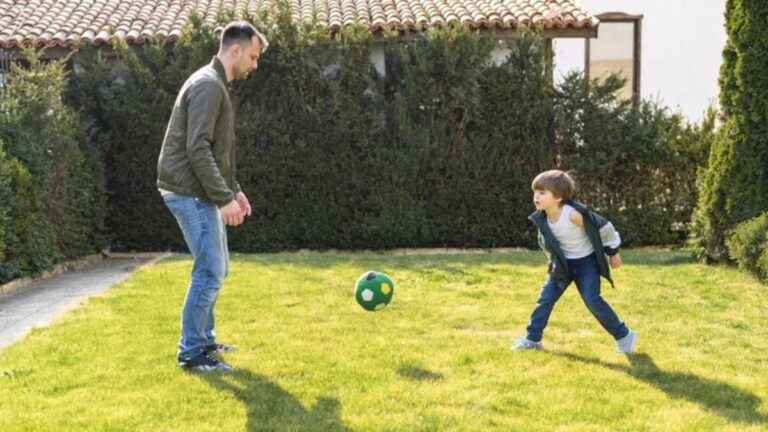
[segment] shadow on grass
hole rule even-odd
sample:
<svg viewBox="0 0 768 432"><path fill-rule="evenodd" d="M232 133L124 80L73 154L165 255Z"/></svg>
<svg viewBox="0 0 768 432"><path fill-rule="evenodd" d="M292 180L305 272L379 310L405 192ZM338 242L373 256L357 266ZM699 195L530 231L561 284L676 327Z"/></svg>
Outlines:
<svg viewBox="0 0 768 432"><path fill-rule="evenodd" d="M665 371L659 368L648 354L642 353L627 356L630 362L630 366L605 362L600 360L562 352L551 353L575 361L596 365L624 373L649 384L664 392L669 396L676 399L684 399L700 405L707 410L728 420L746 423L768 423L768 418L757 410L761 404L761 399L751 393L724 382L703 378L690 373Z"/></svg>
<svg viewBox="0 0 768 432"><path fill-rule="evenodd" d="M248 417L246 428L247 432L262 431L352 431L343 425L339 417L339 413L341 405L337 399L324 397L320 398L314 406L308 410L292 395L266 377L244 369L237 369L232 372L224 374L216 373L198 373L194 375L220 391L229 393L245 405Z"/></svg>
<svg viewBox="0 0 768 432"><path fill-rule="evenodd" d="M398 368L397 372L399 375L405 378L418 381L434 381L441 380L444 376L440 373L435 373L423 368L416 364L403 364Z"/></svg>

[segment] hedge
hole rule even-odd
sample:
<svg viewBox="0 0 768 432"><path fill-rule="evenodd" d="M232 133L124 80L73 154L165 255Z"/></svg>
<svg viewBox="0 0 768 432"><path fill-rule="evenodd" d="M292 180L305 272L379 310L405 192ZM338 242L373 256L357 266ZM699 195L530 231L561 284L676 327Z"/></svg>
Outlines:
<svg viewBox="0 0 768 432"><path fill-rule="evenodd" d="M526 216L531 212L530 181L541 170L557 167L574 171L580 184L580 197L616 221L616 226L637 244L678 244L685 239L697 194L694 175L707 156L714 122L693 126L658 104L646 101L637 109L616 99L617 80L589 83L575 74L553 89L544 71L544 43L535 35L525 35L513 45L506 61L498 66L488 61L496 40L461 28L431 29L422 38L373 40L366 29L346 29L334 42L313 26L296 28L285 11L269 26L261 18L250 17L269 32L270 48L251 77L232 86L237 114L238 179L253 203L253 215L244 226L230 231L231 249L244 252L336 248L347 249L434 246L534 246L533 229ZM178 89L191 72L208 62L217 49L216 35L197 18L174 46L151 44L135 49L117 45L117 62L108 62L95 48L81 52L66 98L88 120L90 143L104 155L107 202L106 226L114 249L159 250L183 247L183 241L155 187L156 161L166 123ZM371 51L379 46L386 52L386 76L381 78L370 64Z"/></svg>

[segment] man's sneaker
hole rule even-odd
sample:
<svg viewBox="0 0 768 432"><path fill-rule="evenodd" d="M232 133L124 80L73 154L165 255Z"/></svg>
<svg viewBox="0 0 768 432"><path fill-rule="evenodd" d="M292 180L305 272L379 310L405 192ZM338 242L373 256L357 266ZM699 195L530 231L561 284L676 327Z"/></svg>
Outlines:
<svg viewBox="0 0 768 432"><path fill-rule="evenodd" d="M212 357L205 352L204 352L191 359L187 360L179 359L179 366L188 370L194 370L204 372L228 372L233 370L233 368L224 362Z"/></svg>
<svg viewBox="0 0 768 432"><path fill-rule="evenodd" d="M230 353L235 351L238 349L234 345L226 344L214 343L205 347L205 352L210 354L219 353Z"/></svg>
<svg viewBox="0 0 768 432"><path fill-rule="evenodd" d="M543 346L541 342L537 342L531 341L524 337L520 337L514 342L511 348L512 351L517 351L528 350L532 349L539 350L543 349Z"/></svg>
<svg viewBox="0 0 768 432"><path fill-rule="evenodd" d="M629 354L634 353L636 344L637 336L636 332L630 330L628 334L623 338L616 341L617 345L617 350L622 353Z"/></svg>

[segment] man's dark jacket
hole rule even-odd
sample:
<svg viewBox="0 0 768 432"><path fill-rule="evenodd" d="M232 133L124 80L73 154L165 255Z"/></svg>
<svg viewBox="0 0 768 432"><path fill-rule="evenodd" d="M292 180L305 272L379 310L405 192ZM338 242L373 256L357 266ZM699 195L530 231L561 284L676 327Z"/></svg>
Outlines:
<svg viewBox="0 0 768 432"><path fill-rule="evenodd" d="M235 178L236 170L234 121L234 112L230 98L224 67L218 58L214 57L211 62L191 75L183 85L176 99L161 148L157 169L158 173L157 187L161 189L211 202L221 207L232 201L235 194L241 190Z"/></svg>

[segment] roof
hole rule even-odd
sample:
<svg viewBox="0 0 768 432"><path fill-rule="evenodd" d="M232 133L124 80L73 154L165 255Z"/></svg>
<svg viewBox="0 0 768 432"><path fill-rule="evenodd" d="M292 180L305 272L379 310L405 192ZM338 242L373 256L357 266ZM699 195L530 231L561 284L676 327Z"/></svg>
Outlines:
<svg viewBox="0 0 768 432"><path fill-rule="evenodd" d="M218 12L230 9L236 12L248 11L255 14L262 10L276 10L277 0L0 0L0 48L16 48L24 46L68 46L79 43L103 44L108 42L112 34L125 40L130 44L141 44L149 40L175 41L188 21L190 13L195 9L206 22L214 23ZM472 28L483 28L516 31L521 28L540 27L547 29L576 30L581 33L595 30L600 21L580 7L578 0L289 0L296 22L309 22L314 14L332 32L337 32L345 26L356 22L365 25L373 32L385 30L417 31L450 23L462 23Z"/></svg>

